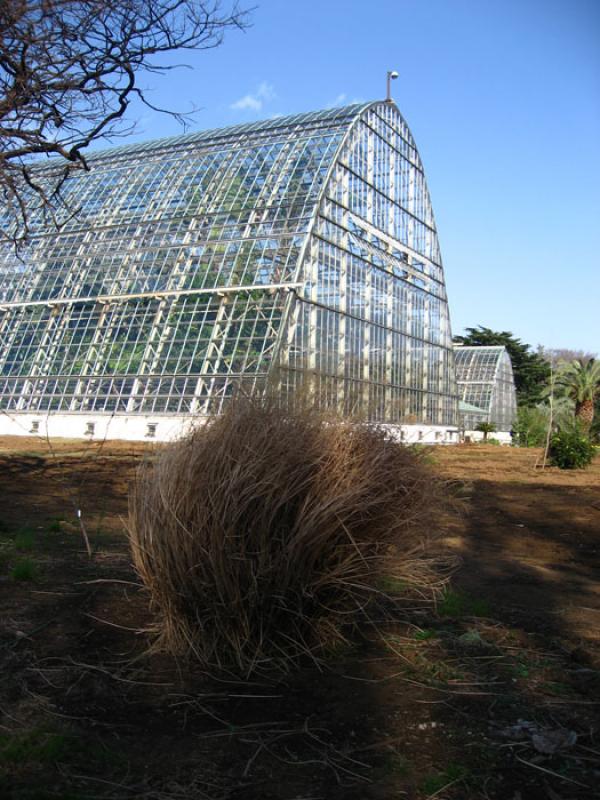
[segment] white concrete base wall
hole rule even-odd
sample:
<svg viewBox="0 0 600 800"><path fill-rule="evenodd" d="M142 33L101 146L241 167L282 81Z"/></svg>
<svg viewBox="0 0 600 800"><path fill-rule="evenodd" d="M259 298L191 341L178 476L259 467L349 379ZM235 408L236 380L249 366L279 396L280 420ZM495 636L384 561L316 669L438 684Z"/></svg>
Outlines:
<svg viewBox="0 0 600 800"><path fill-rule="evenodd" d="M0 435L16 435L61 438L84 438L95 441L107 439L133 441L172 441L188 433L194 425L203 424L205 418L180 415L159 416L141 415L61 414L57 413L39 414L12 412L0 414ZM382 425L398 441L408 444L455 444L460 440L457 427L409 424L403 425Z"/></svg>
<svg viewBox="0 0 600 800"><path fill-rule="evenodd" d="M95 441L107 439L133 441L170 441L176 439L189 432L193 424L199 421L186 416L117 415L83 414L79 413L67 414L49 414L11 413L0 415L0 435L17 435L59 438L83 438Z"/></svg>
<svg viewBox="0 0 600 800"><path fill-rule="evenodd" d="M393 438L400 442L407 444L417 444L438 445L457 444L459 441L459 433L457 427L447 426L440 426L420 424L406 424L400 425L384 424L380 426L389 431Z"/></svg>
<svg viewBox="0 0 600 800"><path fill-rule="evenodd" d="M498 441L503 445L508 445L512 444L512 438L509 431L495 431L488 434L488 439L494 439ZM464 440L474 442L484 442L484 434L479 431L464 431Z"/></svg>

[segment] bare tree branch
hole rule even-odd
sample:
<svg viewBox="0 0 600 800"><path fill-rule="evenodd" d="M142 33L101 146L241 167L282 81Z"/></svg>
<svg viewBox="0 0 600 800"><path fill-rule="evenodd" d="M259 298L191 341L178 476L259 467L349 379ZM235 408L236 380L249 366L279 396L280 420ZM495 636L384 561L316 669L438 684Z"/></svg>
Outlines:
<svg viewBox="0 0 600 800"><path fill-rule="evenodd" d="M154 57L177 51L210 49L220 46L228 29L247 27L247 14L233 4L224 11L221 0L0 0L0 207L0 239L20 243L30 235L33 218L51 219L58 225L57 210L74 212L65 207L60 191L67 177L75 170L89 169L83 152L92 143L123 132L124 118L131 102L136 98L158 111L147 99L139 83L141 73L164 73L173 67L161 65ZM40 173L41 158L55 157L51 172ZM175 111L166 111L181 120L183 115Z"/></svg>

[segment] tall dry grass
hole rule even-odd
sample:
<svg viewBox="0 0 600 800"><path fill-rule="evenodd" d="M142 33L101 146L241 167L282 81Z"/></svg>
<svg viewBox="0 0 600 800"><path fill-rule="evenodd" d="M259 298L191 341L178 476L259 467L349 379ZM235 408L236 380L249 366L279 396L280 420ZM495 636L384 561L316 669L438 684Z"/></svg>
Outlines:
<svg viewBox="0 0 600 800"><path fill-rule="evenodd" d="M324 648L344 640L348 627L359 622L378 593L378 582L392 556L395 576L427 584L430 574L424 545L432 536L432 514L438 505L439 485L421 456L393 442L380 430L362 425L334 421L307 409L290 413L268 404L236 402L220 417L164 450L154 463L142 466L131 493L129 527L134 564L149 592L157 617L155 646L174 654L194 655L206 668L225 668L246 676L259 669L287 669L307 653L318 659Z"/></svg>

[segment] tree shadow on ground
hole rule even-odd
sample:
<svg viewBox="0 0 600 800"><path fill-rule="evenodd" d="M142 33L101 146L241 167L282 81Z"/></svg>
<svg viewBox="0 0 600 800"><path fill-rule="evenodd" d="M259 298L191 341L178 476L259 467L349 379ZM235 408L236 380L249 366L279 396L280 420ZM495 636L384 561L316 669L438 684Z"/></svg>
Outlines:
<svg viewBox="0 0 600 800"><path fill-rule="evenodd" d="M460 599L439 607L447 624L433 623L439 643L429 657L461 667L466 677L480 680L481 696L455 695L444 703L443 715L455 731L461 720L479 738L469 747L476 756L471 767L479 776L481 796L527 798L590 798L599 782L600 674L598 566L600 488L594 479L577 487L542 484L534 486L514 482L474 481L469 513L463 522L455 521L449 543L463 561L453 580L452 591ZM570 734L554 752L545 752L541 736Z"/></svg>

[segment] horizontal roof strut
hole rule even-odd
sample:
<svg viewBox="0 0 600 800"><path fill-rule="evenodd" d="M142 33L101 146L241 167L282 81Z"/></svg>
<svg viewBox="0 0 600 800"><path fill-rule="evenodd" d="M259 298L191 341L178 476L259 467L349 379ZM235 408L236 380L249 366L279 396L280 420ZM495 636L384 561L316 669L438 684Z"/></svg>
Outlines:
<svg viewBox="0 0 600 800"><path fill-rule="evenodd" d="M27 307L67 305L91 303L111 303L117 301L125 301L135 299L150 299L171 296L188 296L207 294L223 295L233 293L257 291L289 290L301 288L305 285L301 282L277 283L229 286L195 289L188 289L168 290L138 293L101 295L76 298L71 297L61 298L51 298L44 300L0 303L0 311L6 311L12 308L23 308Z"/></svg>

